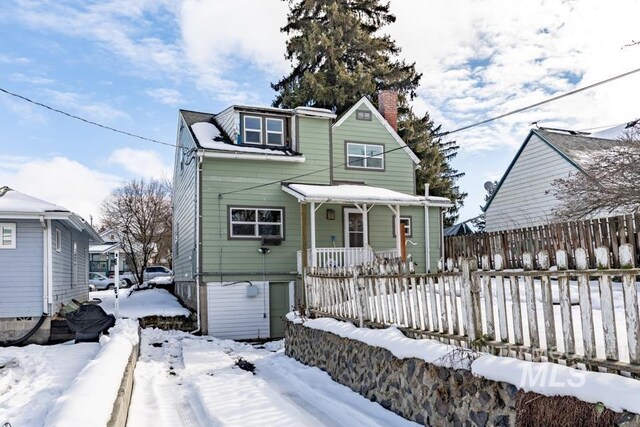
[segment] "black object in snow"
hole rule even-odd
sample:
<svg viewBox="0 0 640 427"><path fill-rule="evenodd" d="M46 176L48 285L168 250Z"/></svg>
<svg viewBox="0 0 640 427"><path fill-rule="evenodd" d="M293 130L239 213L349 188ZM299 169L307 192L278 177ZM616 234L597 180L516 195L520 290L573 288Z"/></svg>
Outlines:
<svg viewBox="0 0 640 427"><path fill-rule="evenodd" d="M86 304L81 306L76 310L65 315L67 325L76 335L76 343L80 342L97 341L100 334L106 331L115 324L115 316L106 313L99 305Z"/></svg>

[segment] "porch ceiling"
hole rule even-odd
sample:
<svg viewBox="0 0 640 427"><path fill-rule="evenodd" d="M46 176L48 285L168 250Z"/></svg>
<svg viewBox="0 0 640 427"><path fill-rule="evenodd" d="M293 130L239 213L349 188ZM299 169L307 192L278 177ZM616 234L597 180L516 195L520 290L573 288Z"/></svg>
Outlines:
<svg viewBox="0 0 640 427"><path fill-rule="evenodd" d="M339 185L319 185L288 183L282 183L282 190L296 197L300 203L314 202L319 203L358 204L376 204L410 206L412 205L446 207L451 206L451 202L445 198L431 196L427 197L410 195L383 188L364 185L353 185L349 184Z"/></svg>

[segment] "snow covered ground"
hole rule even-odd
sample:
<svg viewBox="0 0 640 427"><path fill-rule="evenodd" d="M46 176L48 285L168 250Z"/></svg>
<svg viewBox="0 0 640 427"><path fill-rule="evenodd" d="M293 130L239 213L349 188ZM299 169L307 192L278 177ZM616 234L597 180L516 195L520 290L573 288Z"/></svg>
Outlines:
<svg viewBox="0 0 640 427"><path fill-rule="evenodd" d="M190 311L182 306L174 296L164 289L153 288L153 289L134 291L127 289L120 290L118 317L137 319L142 317L155 315L164 316L190 316ZM100 306L109 314L114 314L115 291L111 290L90 292L90 299L97 298L101 300Z"/></svg>
<svg viewBox="0 0 640 427"><path fill-rule="evenodd" d="M50 346L31 345L24 347L0 348L0 425L7 423L14 427L75 426L106 425L111 415L112 409L131 350L138 340L138 326L136 321L120 319L110 331L110 335L101 337L100 343L87 343L73 344L72 342Z"/></svg>
<svg viewBox="0 0 640 427"><path fill-rule="evenodd" d="M284 355L281 342L268 344L260 348L237 342L206 337L195 337L182 332L145 329L142 334L141 355L136 368L133 393L128 424L136 427L153 426L214 426L218 425L239 426L329 426L394 426L415 425L331 380L327 374L316 368L308 367ZM236 361L240 358L255 364L255 375L236 366Z"/></svg>

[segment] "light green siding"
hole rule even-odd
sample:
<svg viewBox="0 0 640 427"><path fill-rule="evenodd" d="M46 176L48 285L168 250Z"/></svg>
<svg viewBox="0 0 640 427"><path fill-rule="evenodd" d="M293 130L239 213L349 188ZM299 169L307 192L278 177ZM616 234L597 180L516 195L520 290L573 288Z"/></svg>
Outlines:
<svg viewBox="0 0 640 427"><path fill-rule="evenodd" d="M194 150L195 144L181 117L179 117L179 123L178 148L176 148L173 182L173 269L176 286L176 292L183 302L191 308L196 308L195 271L197 216L197 158Z"/></svg>
<svg viewBox="0 0 640 427"><path fill-rule="evenodd" d="M296 272L296 252L301 248L301 233L300 206L294 197L282 191L280 181L288 177L328 168L329 158L327 150L329 143L329 121L325 119L309 118L300 118L298 123L300 148L305 157L305 163L205 158L203 164L202 193L202 206L203 212L202 225L203 271L210 274L205 274L205 280L219 279L218 273L261 273L263 269L263 256L258 251L260 240L228 240L228 208L236 206L265 207L284 208L285 236L281 245L271 247L271 252L266 257L266 268L268 273L279 273ZM306 176L297 181L306 183L329 184L329 171L323 172ZM257 189L244 190L246 187L277 182ZM267 278L284 280L289 277L282 274L277 274ZM243 190L236 193L219 196L219 194L237 190ZM229 274L225 279L235 277Z"/></svg>
<svg viewBox="0 0 640 427"><path fill-rule="evenodd" d="M415 194L414 163L404 149L399 149L399 144L374 115L371 120L356 120L355 112L339 126L333 126L333 143L334 165L342 165L334 168L334 180L341 181L363 181L368 185L382 187L409 194ZM350 169L341 164L348 162L345 153L345 147L347 142L365 143L383 145L385 151L397 149L384 155L384 170ZM367 109L364 104L359 109Z"/></svg>

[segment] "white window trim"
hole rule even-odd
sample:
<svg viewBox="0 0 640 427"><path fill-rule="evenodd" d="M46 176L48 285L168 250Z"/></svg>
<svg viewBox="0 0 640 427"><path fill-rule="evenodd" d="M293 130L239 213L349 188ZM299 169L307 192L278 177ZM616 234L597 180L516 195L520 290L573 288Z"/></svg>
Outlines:
<svg viewBox="0 0 640 427"><path fill-rule="evenodd" d="M406 237L410 239L413 235L413 233L412 216L410 216L400 215L400 221L402 225L403 221L407 221L409 226L405 225ZM393 215L392 218L392 234L394 238L396 237L397 233L397 231L395 227L395 215Z"/></svg>
<svg viewBox="0 0 640 427"><path fill-rule="evenodd" d="M371 111L367 110L356 110L356 120L365 121L372 121L372 115Z"/></svg>
<svg viewBox="0 0 640 427"><path fill-rule="evenodd" d="M16 225L15 223L0 223L0 249L16 249L16 242L17 238ZM3 244L2 240L4 228L9 228L11 231L11 243L7 245Z"/></svg>
<svg viewBox="0 0 640 427"><path fill-rule="evenodd" d="M263 140L263 123L262 117L258 116L244 115L243 118L243 144L256 145L263 145L264 141ZM259 119L260 127L259 129L250 128L249 131L254 132L259 132L260 138L260 142L248 142L246 137L247 133L247 128L246 124L247 118Z"/></svg>
<svg viewBox="0 0 640 427"><path fill-rule="evenodd" d="M245 207L233 206L229 208L229 238L234 239L258 239L262 237L258 231L260 225L280 225L280 238L284 238L284 208L256 207ZM262 222L258 221L258 211L262 210L280 211L280 222ZM255 211L255 221L234 221L232 214L233 210L251 210ZM233 232L233 225L254 225L254 235L235 235Z"/></svg>
<svg viewBox="0 0 640 427"><path fill-rule="evenodd" d="M360 169L379 170L381 171L385 169L384 146L379 144L375 144L357 143L348 142L346 146L346 154L347 162L346 167L350 169ZM364 148L365 155L349 154L349 146L363 146ZM373 146L377 147L382 148L382 152L378 155L374 156L367 156L366 154L368 146ZM368 166L368 159L376 159L380 158L382 162L380 167L376 167ZM365 166L359 166L352 164L352 158L364 159Z"/></svg>
<svg viewBox="0 0 640 427"><path fill-rule="evenodd" d="M60 253L62 249L62 239L61 230L58 228L56 228L55 231L56 240L55 241L55 248L56 252Z"/></svg>
<svg viewBox="0 0 640 427"><path fill-rule="evenodd" d="M284 126L285 124L283 119L279 118L266 118L265 128L266 130L266 141L265 141L267 145L276 146L285 146L284 135ZM281 131L270 131L268 125L270 121L277 121L281 123ZM269 143L269 134L280 135L280 144Z"/></svg>

